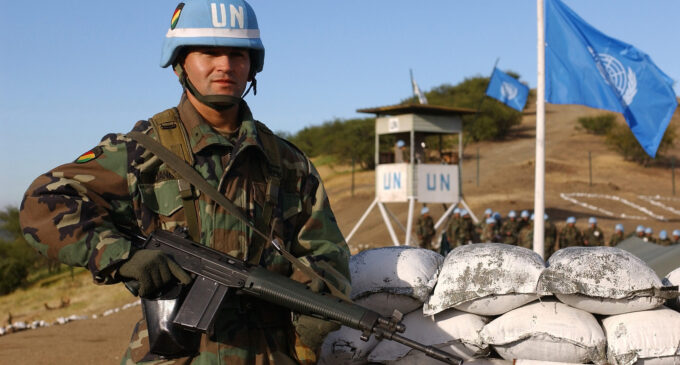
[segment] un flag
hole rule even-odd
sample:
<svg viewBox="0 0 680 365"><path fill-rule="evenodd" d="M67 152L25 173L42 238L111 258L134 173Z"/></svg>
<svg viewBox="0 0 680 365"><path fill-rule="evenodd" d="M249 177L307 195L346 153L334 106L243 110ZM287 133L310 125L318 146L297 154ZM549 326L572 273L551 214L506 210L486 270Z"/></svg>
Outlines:
<svg viewBox="0 0 680 365"><path fill-rule="evenodd" d="M521 83L516 79L495 68L486 91L486 95L496 99L513 108L521 112L525 106L529 92L529 88L525 85Z"/></svg>
<svg viewBox="0 0 680 365"><path fill-rule="evenodd" d="M655 156L664 133L677 106L676 96L672 88L673 81L653 63L648 55L633 46L607 36L590 25L559 0L546 0L546 101L557 104L579 104L623 114L631 130L643 148L651 157Z"/></svg>

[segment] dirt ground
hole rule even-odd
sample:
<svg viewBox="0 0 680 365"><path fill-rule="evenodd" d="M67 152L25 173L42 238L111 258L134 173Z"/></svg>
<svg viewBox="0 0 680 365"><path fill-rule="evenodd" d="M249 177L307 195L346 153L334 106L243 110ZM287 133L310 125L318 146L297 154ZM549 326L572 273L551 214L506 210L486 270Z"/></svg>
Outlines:
<svg viewBox="0 0 680 365"><path fill-rule="evenodd" d="M559 228L568 216L576 216L579 228L585 229L587 217L596 216L607 237L611 234L616 223L623 223L627 232L633 231L638 224L653 227L656 236L661 229L671 230L680 227L680 216L672 211L680 212L680 199L672 196L672 173L670 168L651 167L646 168L624 160L605 146L602 137L587 134L577 128L577 118L586 115L597 115L603 112L579 106L550 106L547 113L546 150L546 212ZM465 201L477 216L481 216L487 207L506 215L509 210L533 210L535 142L535 117L530 111L525 114L522 125L514 129L514 138L501 142L484 142L466 146L463 167L463 190ZM103 318L78 321L63 325L16 333L0 337L0 364L118 364L125 349L134 324L140 316L140 307L137 306ZM350 189L351 175L342 168L319 167L341 230L347 236L374 198L374 176L372 172L356 173L354 197ZM391 245L391 241L377 207L349 243L353 253L364 248ZM561 193L577 193L600 194L596 197L578 197L579 201L616 214L612 216L560 198ZM406 227L407 204L388 204L389 209ZM662 216L667 220L658 220L642 213L638 209L622 203L621 198ZM668 209L663 209L640 198L640 196L660 196ZM437 220L444 211L444 207L430 205L431 211ZM672 123L676 128L680 127L680 112L676 111ZM588 163L589 151L592 158L592 187L590 181ZM680 159L680 147L676 147L670 154ZM630 219L620 214L640 216L645 219ZM477 151L479 151L479 182L477 178ZM405 234L397 229L401 241Z"/></svg>

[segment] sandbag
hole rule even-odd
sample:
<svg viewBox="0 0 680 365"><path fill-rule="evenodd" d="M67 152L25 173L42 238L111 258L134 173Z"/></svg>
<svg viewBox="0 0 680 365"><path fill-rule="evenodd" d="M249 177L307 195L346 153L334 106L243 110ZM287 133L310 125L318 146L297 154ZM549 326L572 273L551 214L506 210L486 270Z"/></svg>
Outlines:
<svg viewBox="0 0 680 365"><path fill-rule="evenodd" d="M321 347L318 363L320 365L335 365L339 364L354 365L367 364L366 358L379 342L374 336L370 336L368 341L360 340L361 332L357 330L344 326L338 330L328 334Z"/></svg>
<svg viewBox="0 0 680 365"><path fill-rule="evenodd" d="M541 272L546 266L540 255L526 248L498 243L482 243L462 246L451 251L446 257L433 293L424 306L423 314L432 315L452 307L467 312L488 316L499 315L536 299L544 293L537 294L536 285Z"/></svg>
<svg viewBox="0 0 680 365"><path fill-rule="evenodd" d="M641 260L627 251L613 247L570 247L559 250L552 255L548 261L548 267L543 272L539 280L539 290L551 292L561 301L571 306L596 314L618 314L655 308L663 304L669 293L664 291L661 281L653 270Z"/></svg>
<svg viewBox="0 0 680 365"><path fill-rule="evenodd" d="M656 309L610 316L603 319L602 323L607 339L607 354L609 361L612 365L651 364L680 364L680 313L664 307Z"/></svg>
<svg viewBox="0 0 680 365"><path fill-rule="evenodd" d="M426 345L430 345L441 349L463 359L470 359L475 356L484 355L488 352L488 346L480 339L479 332L487 322L487 318L453 309L449 309L434 316L423 316L422 311L415 311L405 316L402 322L407 329L402 335ZM391 363L406 364L423 364L427 363L440 364L435 360L423 355L418 351L393 341L382 340L368 356L369 361L391 364Z"/></svg>
<svg viewBox="0 0 680 365"><path fill-rule="evenodd" d="M467 360L463 362L463 365L513 365L513 362L508 360L492 358L479 358L477 359Z"/></svg>
<svg viewBox="0 0 680 365"><path fill-rule="evenodd" d="M671 286L680 286L680 267L668 273L664 279L664 284ZM673 298L666 301L665 305L678 311L680 311L680 298Z"/></svg>
<svg viewBox="0 0 680 365"><path fill-rule="evenodd" d="M593 315L582 310L570 307L552 298L541 302L532 303L513 310L495 319L485 326L480 333L482 340L492 346L502 358L509 360L519 359L573 363L584 363L592 361L597 364L605 364L605 337L602 329Z"/></svg>
<svg viewBox="0 0 680 365"><path fill-rule="evenodd" d="M423 302L427 299L435 284L440 267L444 259L441 255L433 251L425 249L405 246L385 247L362 251L358 254L351 257L349 262L352 284L351 299L361 305L369 308L385 316L390 316L395 308L405 314L421 307Z"/></svg>

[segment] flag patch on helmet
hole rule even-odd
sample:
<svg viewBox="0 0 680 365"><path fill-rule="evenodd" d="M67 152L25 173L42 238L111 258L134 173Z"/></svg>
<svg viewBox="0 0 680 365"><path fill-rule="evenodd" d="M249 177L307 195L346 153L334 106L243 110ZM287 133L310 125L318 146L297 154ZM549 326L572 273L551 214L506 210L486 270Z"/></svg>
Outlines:
<svg viewBox="0 0 680 365"><path fill-rule="evenodd" d="M185 4L183 3L179 3L173 14L171 21L171 29L175 29L176 26L180 16L182 10Z"/></svg>
<svg viewBox="0 0 680 365"><path fill-rule="evenodd" d="M103 151L102 152L102 148L98 146L86 152L77 158L74 162L77 163L83 163L88 162L95 159L101 155Z"/></svg>

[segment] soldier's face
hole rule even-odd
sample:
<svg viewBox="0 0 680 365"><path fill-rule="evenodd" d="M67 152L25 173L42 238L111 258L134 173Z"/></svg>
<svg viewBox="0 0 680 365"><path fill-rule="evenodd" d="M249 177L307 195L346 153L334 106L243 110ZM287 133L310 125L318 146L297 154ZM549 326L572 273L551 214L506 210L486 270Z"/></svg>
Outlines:
<svg viewBox="0 0 680 365"><path fill-rule="evenodd" d="M248 49L227 47L191 47L187 53L183 63L184 69L188 78L197 90L204 95L228 95L240 97L243 93L249 80L250 62L250 58Z"/></svg>

